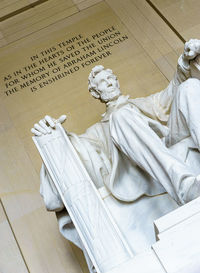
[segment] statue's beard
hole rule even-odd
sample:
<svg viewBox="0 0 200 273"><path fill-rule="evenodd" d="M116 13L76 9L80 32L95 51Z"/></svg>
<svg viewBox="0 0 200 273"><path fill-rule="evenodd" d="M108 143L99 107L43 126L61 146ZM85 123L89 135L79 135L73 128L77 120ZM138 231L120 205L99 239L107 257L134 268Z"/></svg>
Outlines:
<svg viewBox="0 0 200 273"><path fill-rule="evenodd" d="M118 88L117 88L111 92L105 92L101 94L100 100L105 103L113 100L119 97L121 93L120 89Z"/></svg>

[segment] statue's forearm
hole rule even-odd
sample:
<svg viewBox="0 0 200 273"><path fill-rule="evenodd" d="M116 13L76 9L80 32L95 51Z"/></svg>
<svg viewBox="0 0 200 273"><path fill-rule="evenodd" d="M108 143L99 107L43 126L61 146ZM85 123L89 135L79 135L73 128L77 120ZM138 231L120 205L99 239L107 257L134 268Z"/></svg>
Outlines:
<svg viewBox="0 0 200 273"><path fill-rule="evenodd" d="M186 80L191 76L191 72L190 63L188 59L186 58L185 57L183 53L179 58L178 61L177 68L176 72L174 76L173 82L176 86L180 84Z"/></svg>
<svg viewBox="0 0 200 273"><path fill-rule="evenodd" d="M179 85L186 80L191 76L190 65L189 60L188 60L184 57L184 53L178 58L177 69L173 78L167 87L167 88L159 92L142 99L149 103L149 107L152 108L151 112L154 113L154 117L151 117L157 119L163 122L167 122L170 108L173 98L176 92ZM140 104L141 99L136 99L138 100L134 100L135 103Z"/></svg>
<svg viewBox="0 0 200 273"><path fill-rule="evenodd" d="M177 64L177 68L176 71L172 80L166 89L161 92L160 93L159 99L160 101L160 105L163 105L163 107L166 107L166 105L170 104L179 85L186 80L191 77L191 73L190 62L183 54L179 57Z"/></svg>

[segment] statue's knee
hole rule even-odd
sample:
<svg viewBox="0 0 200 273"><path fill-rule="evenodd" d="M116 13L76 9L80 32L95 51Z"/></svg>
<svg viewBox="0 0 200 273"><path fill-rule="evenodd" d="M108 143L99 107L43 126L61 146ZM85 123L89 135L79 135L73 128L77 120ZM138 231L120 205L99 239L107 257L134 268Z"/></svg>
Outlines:
<svg viewBox="0 0 200 273"><path fill-rule="evenodd" d="M190 78L185 81L179 86L178 91L180 98L188 98L189 96L190 100L192 97L196 97L196 94L199 99L200 99L200 80L199 80L195 78Z"/></svg>
<svg viewBox="0 0 200 273"><path fill-rule="evenodd" d="M179 87L179 90L184 90L186 92L190 92L190 90L199 90L200 92L200 80L199 80L195 78L190 78L188 79L182 83L181 84Z"/></svg>

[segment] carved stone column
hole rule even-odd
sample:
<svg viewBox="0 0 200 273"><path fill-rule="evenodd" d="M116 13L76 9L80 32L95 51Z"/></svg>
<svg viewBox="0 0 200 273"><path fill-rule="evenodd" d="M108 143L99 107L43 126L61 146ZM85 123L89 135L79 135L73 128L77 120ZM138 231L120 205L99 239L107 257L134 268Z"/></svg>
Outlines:
<svg viewBox="0 0 200 273"><path fill-rule="evenodd" d="M72 145L67 135L61 125L57 124L55 130L50 134L44 135L40 137L32 137L39 151L43 161L61 197L64 204L70 215L83 243L97 271L102 273L106 272L119 265L129 260L133 256L127 244L118 228L115 224L100 196Z"/></svg>

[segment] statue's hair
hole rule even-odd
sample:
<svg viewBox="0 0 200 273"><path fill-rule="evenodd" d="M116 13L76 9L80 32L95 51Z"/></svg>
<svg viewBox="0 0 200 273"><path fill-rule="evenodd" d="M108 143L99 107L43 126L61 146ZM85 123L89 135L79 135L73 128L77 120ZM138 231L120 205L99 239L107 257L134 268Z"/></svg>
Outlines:
<svg viewBox="0 0 200 273"><path fill-rule="evenodd" d="M91 71L88 78L88 86L89 92L97 91L97 87L95 83L94 85L94 79L98 73L99 73L104 70L111 73L111 74L113 73L111 69L105 69L104 66L100 65L98 65L94 67Z"/></svg>

